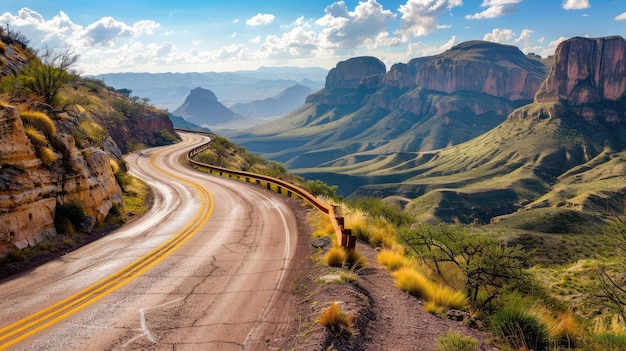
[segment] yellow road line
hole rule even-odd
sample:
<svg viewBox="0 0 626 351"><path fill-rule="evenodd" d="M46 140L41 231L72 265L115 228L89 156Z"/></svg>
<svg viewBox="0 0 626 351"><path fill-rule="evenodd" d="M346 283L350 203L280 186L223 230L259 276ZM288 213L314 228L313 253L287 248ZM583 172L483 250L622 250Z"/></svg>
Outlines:
<svg viewBox="0 0 626 351"><path fill-rule="evenodd" d="M209 191L197 184L159 168L154 162L154 158L161 152L156 152L150 159L151 165L159 172L191 186L196 189L200 197L200 208L192 220L182 230L158 247L110 276L95 283L79 292L64 299L34 314L12 324L0 329L0 342L7 341L0 345L1 351L23 340L92 304L133 280L161 261L196 234L208 220L213 211L214 200L212 195Z"/></svg>

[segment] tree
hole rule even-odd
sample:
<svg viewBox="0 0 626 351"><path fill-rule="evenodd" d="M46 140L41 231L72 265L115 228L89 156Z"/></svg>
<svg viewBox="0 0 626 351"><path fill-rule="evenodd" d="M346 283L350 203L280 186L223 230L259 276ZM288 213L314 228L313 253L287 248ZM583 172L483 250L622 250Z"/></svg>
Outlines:
<svg viewBox="0 0 626 351"><path fill-rule="evenodd" d="M51 105L55 105L59 91L62 87L73 79L73 77L69 70L77 61L79 57L71 48L67 48L61 51L54 51L45 46L38 54L38 57L30 62L30 64L21 71L18 76L19 82L27 89L43 98L45 102Z"/></svg>
<svg viewBox="0 0 626 351"><path fill-rule="evenodd" d="M594 296L610 306L626 321L626 278L617 278L614 273L610 273L606 266L599 266L598 285ZM610 245L623 253L626 253L626 218L622 217L616 217L608 226L605 231L605 235Z"/></svg>
<svg viewBox="0 0 626 351"><path fill-rule="evenodd" d="M422 259L441 279L445 281L450 264L460 270L465 279L463 283L465 292L474 308L479 310L490 311L496 308L495 304L496 298L512 285L525 279L524 265L530 256L519 246L507 246L495 240L484 237L469 234L464 228L457 225L449 225L441 224L435 225L424 223L412 229L404 229L400 231L400 238L417 257ZM459 285L458 282L448 282L449 286Z"/></svg>

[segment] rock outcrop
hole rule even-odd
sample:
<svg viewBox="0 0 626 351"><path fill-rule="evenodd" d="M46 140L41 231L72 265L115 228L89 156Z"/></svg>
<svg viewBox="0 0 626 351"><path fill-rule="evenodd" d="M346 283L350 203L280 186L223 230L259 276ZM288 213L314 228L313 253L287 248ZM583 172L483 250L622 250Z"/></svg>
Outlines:
<svg viewBox="0 0 626 351"><path fill-rule="evenodd" d="M621 37L589 38L575 37L561 43L555 52L554 64L551 69L547 78L536 95L536 102L566 102L571 105L584 104L594 104L605 100L612 101L623 99L626 95L626 45L626 41Z"/></svg>
<svg viewBox="0 0 626 351"><path fill-rule="evenodd" d="M72 135L64 131L67 127L58 124L72 123L71 119L55 121L58 130L49 143L55 145L54 150L57 160L50 163L44 163L36 148L27 135L21 119L16 109L10 106L0 106L0 256L16 248L23 248L37 243L47 237L56 235L55 222L55 210L59 204L79 204L86 217L81 229L89 232L95 223L103 221L115 203L121 204L123 201L120 188L112 171L108 154L99 148L91 147L78 149Z"/></svg>
<svg viewBox="0 0 626 351"><path fill-rule="evenodd" d="M369 81L368 85L372 86L372 82L376 82L374 87L379 87L386 72L386 68L384 63L375 57L356 57L338 63L335 68L331 69L328 74L326 80L325 88L329 90L332 89L343 88L356 89L362 84Z"/></svg>

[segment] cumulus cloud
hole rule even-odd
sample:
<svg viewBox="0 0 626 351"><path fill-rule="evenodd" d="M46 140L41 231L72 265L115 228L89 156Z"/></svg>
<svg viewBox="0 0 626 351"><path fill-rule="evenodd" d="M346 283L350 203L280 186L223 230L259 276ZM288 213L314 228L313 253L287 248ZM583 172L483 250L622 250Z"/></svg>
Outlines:
<svg viewBox="0 0 626 351"><path fill-rule="evenodd" d="M271 24L274 20L275 16L271 14L262 14L260 13L256 15L247 20L246 21L246 25L251 26L262 26Z"/></svg>
<svg viewBox="0 0 626 351"><path fill-rule="evenodd" d="M385 10L376 0L368 0L359 3L353 11L349 11L344 1L336 2L325 8L326 15L315 21L315 24L323 27L319 35L319 46L323 49L333 49L337 48L346 49L350 49L365 45L369 47L375 47L389 41L389 36L387 29L387 21L395 19L395 15L389 10Z"/></svg>
<svg viewBox="0 0 626 351"><path fill-rule="evenodd" d="M615 17L615 20L619 21L624 20L626 20L626 12L623 13Z"/></svg>
<svg viewBox="0 0 626 351"><path fill-rule="evenodd" d="M466 15L465 18L468 19L486 19L500 17L517 11L517 6L515 5L523 0L484 0L480 7L488 7L484 11L471 15Z"/></svg>
<svg viewBox="0 0 626 351"><path fill-rule="evenodd" d="M462 0L407 0L406 4L400 6L398 10L401 14L401 27L396 33L402 36L403 41L407 41L414 37L424 36L435 31L439 25L437 19L451 9L457 6L462 6Z"/></svg>
<svg viewBox="0 0 626 351"><path fill-rule="evenodd" d="M109 46L114 45L115 40L120 38L137 37L141 36L143 34L152 34L155 28L159 28L159 24L153 21L147 20L140 21L130 26L123 22L118 21L111 17L104 17L86 27L84 33L83 37L86 41L88 45L102 45Z"/></svg>
<svg viewBox="0 0 626 351"><path fill-rule="evenodd" d="M562 4L562 8L566 10L574 10L587 9L591 7L588 0L565 0Z"/></svg>
<svg viewBox="0 0 626 351"><path fill-rule="evenodd" d="M519 36L510 29L501 29L495 28L491 32L484 35L483 40L504 44L514 45L517 46L524 51L527 51L524 49L533 45L532 37L533 31L529 29L524 29Z"/></svg>

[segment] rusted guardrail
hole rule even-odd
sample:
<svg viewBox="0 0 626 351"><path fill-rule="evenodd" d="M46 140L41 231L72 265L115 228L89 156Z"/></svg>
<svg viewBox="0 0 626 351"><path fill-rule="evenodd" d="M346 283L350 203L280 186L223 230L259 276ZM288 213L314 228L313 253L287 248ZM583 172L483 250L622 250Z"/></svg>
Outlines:
<svg viewBox="0 0 626 351"><path fill-rule="evenodd" d="M356 237L351 234L351 229L345 228L344 218L342 215L340 206L330 206L325 204L316 197L305 190L295 185L278 178L263 175L250 172L230 169L207 164L193 160L193 157L209 148L211 142L216 136L215 134L190 130L176 129L177 131L207 135L210 139L209 142L201 145L189 151L186 158L189 164L208 169L211 174L215 173L221 176L227 175L231 176L236 176L238 180L242 180L248 183L255 183L259 185L264 181L268 190L271 190L272 184L278 187L277 191L282 194L282 189L285 189L289 197L295 194L309 203L313 206L329 216L337 237L337 242L347 250L355 249Z"/></svg>

